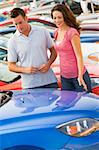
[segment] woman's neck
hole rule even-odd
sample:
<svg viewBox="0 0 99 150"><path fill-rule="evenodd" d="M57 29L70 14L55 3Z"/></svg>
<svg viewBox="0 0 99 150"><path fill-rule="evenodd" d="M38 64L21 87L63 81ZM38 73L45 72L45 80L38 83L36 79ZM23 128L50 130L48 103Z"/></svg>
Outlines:
<svg viewBox="0 0 99 150"><path fill-rule="evenodd" d="M71 28L65 24L59 28L60 33L61 32L65 32L64 31L68 30L68 28Z"/></svg>

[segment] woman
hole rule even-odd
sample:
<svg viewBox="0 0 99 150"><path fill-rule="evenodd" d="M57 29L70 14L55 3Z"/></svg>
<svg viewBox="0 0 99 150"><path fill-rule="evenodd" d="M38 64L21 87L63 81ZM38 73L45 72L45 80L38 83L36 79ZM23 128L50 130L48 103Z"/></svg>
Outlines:
<svg viewBox="0 0 99 150"><path fill-rule="evenodd" d="M61 73L60 71L61 76L62 90L79 91L81 92L85 90L89 92L91 92L91 82L87 71L83 63L82 52L81 54L80 36L80 29L79 25L76 21L76 19L72 12L66 4L59 4L55 6L54 6L52 10L51 11L51 16L55 23L58 28L57 29L55 32L55 47L58 52L59 52L60 62L60 67Z"/></svg>

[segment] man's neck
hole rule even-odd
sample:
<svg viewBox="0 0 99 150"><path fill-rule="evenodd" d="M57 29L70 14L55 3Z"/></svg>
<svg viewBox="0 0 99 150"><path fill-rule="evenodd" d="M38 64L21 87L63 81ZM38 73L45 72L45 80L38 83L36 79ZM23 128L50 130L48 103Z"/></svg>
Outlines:
<svg viewBox="0 0 99 150"><path fill-rule="evenodd" d="M28 24L27 29L25 33L22 33L26 36L29 36L29 34L31 30L31 26Z"/></svg>

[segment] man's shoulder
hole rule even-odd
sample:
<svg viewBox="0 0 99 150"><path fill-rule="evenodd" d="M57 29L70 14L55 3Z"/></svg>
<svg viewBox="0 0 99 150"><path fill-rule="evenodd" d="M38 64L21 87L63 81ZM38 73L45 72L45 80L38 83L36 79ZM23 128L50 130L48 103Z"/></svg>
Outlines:
<svg viewBox="0 0 99 150"><path fill-rule="evenodd" d="M14 42L15 41L17 37L17 33L16 32L10 37L9 42Z"/></svg>

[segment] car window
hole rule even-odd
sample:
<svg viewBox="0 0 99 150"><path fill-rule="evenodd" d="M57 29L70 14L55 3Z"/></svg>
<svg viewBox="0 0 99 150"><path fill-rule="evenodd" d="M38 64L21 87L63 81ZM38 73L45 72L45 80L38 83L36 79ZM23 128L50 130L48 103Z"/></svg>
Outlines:
<svg viewBox="0 0 99 150"><path fill-rule="evenodd" d="M0 91L0 107L4 105L6 103L12 98L13 92L11 91Z"/></svg>
<svg viewBox="0 0 99 150"><path fill-rule="evenodd" d="M9 71L7 64L1 63L0 64L0 81L3 81L7 83L10 83L19 79L20 77L20 75L16 73Z"/></svg>
<svg viewBox="0 0 99 150"><path fill-rule="evenodd" d="M0 47L0 60L4 60L5 57L7 57L7 50L3 49L4 48Z"/></svg>

